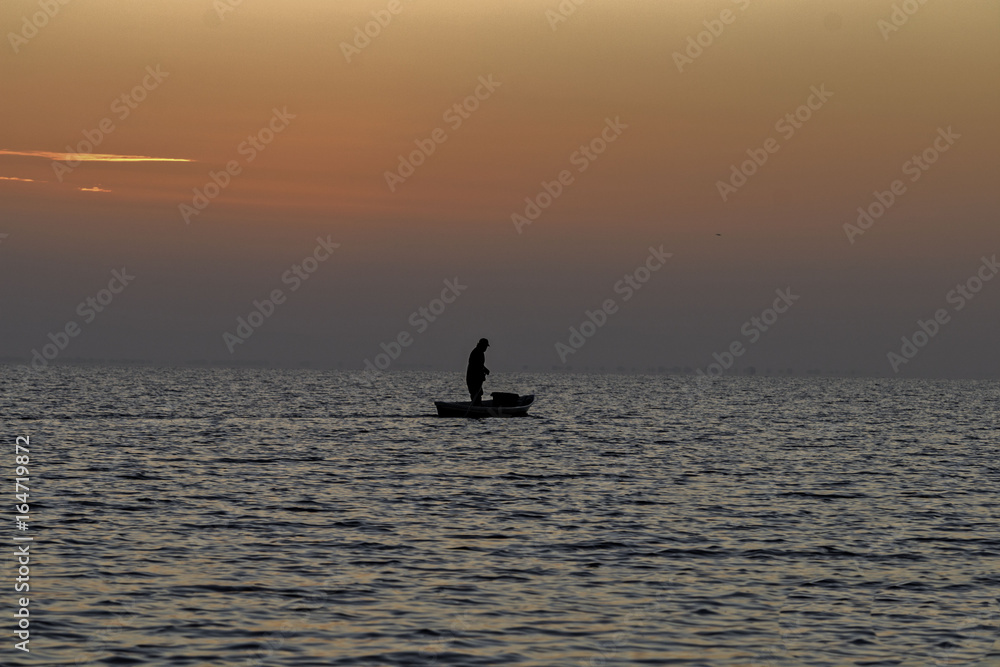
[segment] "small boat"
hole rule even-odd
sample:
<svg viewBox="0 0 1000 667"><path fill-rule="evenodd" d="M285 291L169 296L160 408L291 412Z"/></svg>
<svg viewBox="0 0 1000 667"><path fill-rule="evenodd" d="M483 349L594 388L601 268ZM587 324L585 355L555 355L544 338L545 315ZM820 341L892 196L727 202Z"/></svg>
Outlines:
<svg viewBox="0 0 1000 667"><path fill-rule="evenodd" d="M439 417L462 417L473 418L526 416L529 408L534 400L534 395L521 396L512 393L498 392L492 392L492 400L482 401L481 405L473 406L471 402L456 402L434 401Z"/></svg>

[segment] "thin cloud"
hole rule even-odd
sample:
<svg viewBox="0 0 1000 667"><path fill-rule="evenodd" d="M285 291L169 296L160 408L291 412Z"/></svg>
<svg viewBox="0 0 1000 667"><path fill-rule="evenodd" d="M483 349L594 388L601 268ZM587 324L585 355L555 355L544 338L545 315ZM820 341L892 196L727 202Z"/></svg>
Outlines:
<svg viewBox="0 0 1000 667"><path fill-rule="evenodd" d="M87 154L65 153L45 151L20 151L0 150L0 155L7 155L29 157L34 157L57 161L76 162L193 162L193 160L176 158L166 158L147 156L106 154Z"/></svg>
<svg viewBox="0 0 1000 667"><path fill-rule="evenodd" d="M0 176L0 181L9 181L35 183L49 183L52 181L44 180L39 180L27 178L13 177ZM90 192L109 193L113 191L103 188L99 186L94 186L90 187L76 187L75 189L82 192Z"/></svg>

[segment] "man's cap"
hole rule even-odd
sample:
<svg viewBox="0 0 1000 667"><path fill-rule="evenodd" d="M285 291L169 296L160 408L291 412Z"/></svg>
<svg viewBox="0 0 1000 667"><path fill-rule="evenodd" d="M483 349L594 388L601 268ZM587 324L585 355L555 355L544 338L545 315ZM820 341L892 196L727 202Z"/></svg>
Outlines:
<svg viewBox="0 0 1000 667"><path fill-rule="evenodd" d="M489 346L489 342L487 338L482 338L478 341L480 345L484 345L487 347Z"/></svg>

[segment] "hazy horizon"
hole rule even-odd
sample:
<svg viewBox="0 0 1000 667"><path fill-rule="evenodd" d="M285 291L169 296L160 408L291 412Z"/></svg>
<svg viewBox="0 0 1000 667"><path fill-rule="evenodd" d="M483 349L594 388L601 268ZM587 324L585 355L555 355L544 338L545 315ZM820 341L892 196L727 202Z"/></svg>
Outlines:
<svg viewBox="0 0 1000 667"><path fill-rule="evenodd" d="M1000 378L988 375L976 376L927 377L915 376L902 377L889 371L880 375L862 373L852 369L738 366L720 375L710 374L702 368L660 365L642 368L637 366L575 366L571 364L554 364L547 367L523 365L519 367L500 368L486 382L487 392L501 390L513 376L550 374L662 377L686 378L696 382L703 377L712 378L808 379L813 378L867 380L876 381L890 379L919 381L964 382L991 382ZM464 378L467 363L461 362L452 367L396 363L385 371L379 370L374 375L363 366L351 367L344 363L319 364L308 361L282 364L260 359L210 361L203 358L173 362L158 362L148 359L66 358L51 362L43 372L62 367L126 368L232 370L330 372L358 374L360 384L377 384L379 378L391 378L394 373L417 373L454 374L456 378ZM38 375L19 359L2 358L0 364L15 369L16 376L23 378ZM460 393L460 383L455 385L455 391Z"/></svg>

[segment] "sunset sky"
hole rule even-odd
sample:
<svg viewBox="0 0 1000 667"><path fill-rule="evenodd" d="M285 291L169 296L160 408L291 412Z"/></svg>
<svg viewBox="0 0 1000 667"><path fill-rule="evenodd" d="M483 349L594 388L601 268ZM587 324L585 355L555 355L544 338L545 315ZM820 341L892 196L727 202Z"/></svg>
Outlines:
<svg viewBox="0 0 1000 667"><path fill-rule="evenodd" d="M491 338L488 365L496 372L532 369L706 368L736 341L747 349L734 366L895 376L889 356L941 309L947 314L925 346L898 368L900 376L984 377L1000 375L1000 285L988 260L999 253L1000 173L1000 5L992 0L869 0L559 1L99 0L61 4L14 0L0 5L0 79L4 99L0 112L0 358L24 365L72 320L81 327L57 360L97 358L177 363L196 361L361 368L404 332L414 340L390 366L461 370L478 337ZM556 347L609 299L617 306L586 344L561 357ZM277 289L284 299L252 334L233 346L224 337ZM661 246L671 255L629 299L615 286ZM753 341L743 327L788 289L799 298ZM121 269L134 276L92 320L78 305L101 292ZM455 280L466 288L423 328L410 315L429 305ZM548 184L559 183L562 191L530 224L515 224ZM891 206L865 229L856 228L859 207L879 211L876 193ZM969 298L948 294L978 275L982 289ZM297 283L293 268L308 257L315 271ZM732 176L752 156L748 177Z"/></svg>

